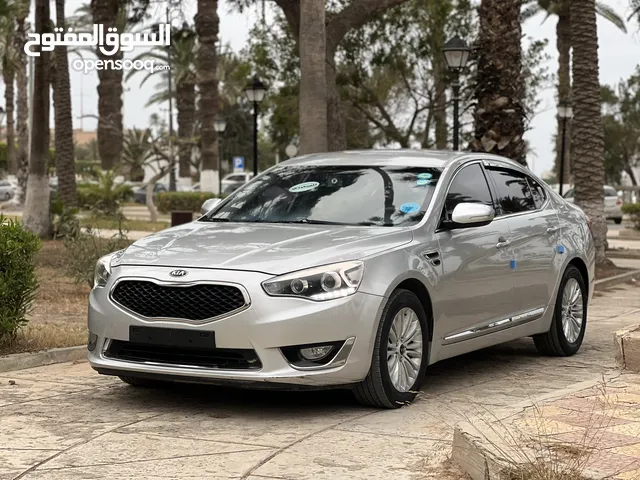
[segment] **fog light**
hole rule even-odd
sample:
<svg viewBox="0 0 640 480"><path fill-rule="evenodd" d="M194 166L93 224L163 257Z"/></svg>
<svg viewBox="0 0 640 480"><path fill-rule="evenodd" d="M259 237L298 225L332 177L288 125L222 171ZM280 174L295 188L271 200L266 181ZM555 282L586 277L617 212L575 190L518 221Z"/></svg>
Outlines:
<svg viewBox="0 0 640 480"><path fill-rule="evenodd" d="M333 350L333 346L329 345L327 346L318 346L300 349L300 354L304 359L312 361L316 361L321 359L325 357Z"/></svg>
<svg viewBox="0 0 640 480"><path fill-rule="evenodd" d="M89 332L88 338L88 342L87 347L89 352L90 351L91 352L95 350L98 338L99 337L95 334L91 332Z"/></svg>

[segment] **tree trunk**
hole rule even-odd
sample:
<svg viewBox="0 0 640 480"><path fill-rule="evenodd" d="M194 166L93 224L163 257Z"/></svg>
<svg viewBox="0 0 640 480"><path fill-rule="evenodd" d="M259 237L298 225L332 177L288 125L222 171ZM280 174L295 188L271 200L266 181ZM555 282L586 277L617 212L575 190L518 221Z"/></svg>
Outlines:
<svg viewBox="0 0 640 480"><path fill-rule="evenodd" d="M98 71L99 84L97 88L98 96L98 126L97 130L98 148L102 169L107 170L113 169L120 162L123 148L123 121L122 117L123 71L112 68L105 68ZM115 0L91 0L91 9L94 23L104 25L105 35L108 28L115 28L117 21L120 2ZM107 56L97 49L96 53L99 60L111 63L122 59L122 52Z"/></svg>
<svg viewBox="0 0 640 480"><path fill-rule="evenodd" d="M26 202L23 221L26 229L43 238L49 237L51 232L50 209L50 194L46 169L48 156L47 132L49 131L49 122L48 107L50 100L49 83L50 53L37 47L40 54L35 60L33 109L32 116L32 137L29 164L29 173ZM49 0L35 0L35 31L41 35L47 32L50 19Z"/></svg>
<svg viewBox="0 0 640 480"><path fill-rule="evenodd" d="M327 150L327 119L326 50L325 27L325 7L324 0L300 0L300 34L299 39L300 69L301 74L299 99L300 145L300 154L323 152Z"/></svg>
<svg viewBox="0 0 640 480"><path fill-rule="evenodd" d="M200 138L202 164L201 181L201 191L219 193L219 183L220 161L218 153L218 140L214 125L219 109L219 102L217 74L217 47L219 28L219 18L217 14L217 0L197 0L198 12L195 16L195 25L200 45L197 56L197 66L198 88L200 96L199 111L201 121Z"/></svg>
<svg viewBox="0 0 640 480"><path fill-rule="evenodd" d="M3 70L3 78L5 86L5 102L6 124L7 159L8 161L8 173L13 175L17 173L17 165L15 143L14 116L15 92L14 87L15 73L12 66Z"/></svg>
<svg viewBox="0 0 640 480"><path fill-rule="evenodd" d="M58 45L55 51L55 82L54 95L56 171L59 181L59 195L65 208L77 206L74 153L72 113L69 71L67 49L65 45ZM63 28L66 32L64 11L65 5L65 0L56 0L56 24L58 28Z"/></svg>
<svg viewBox="0 0 640 480"><path fill-rule="evenodd" d="M476 106L474 115L475 125L475 137L470 146L471 150L499 154L526 165L526 146L523 138L525 113L523 101L525 92L524 81L522 74L522 54L521 41L522 33L520 17L521 0L512 1L500 0L482 0L479 8L480 30L477 44L478 66L475 92Z"/></svg>
<svg viewBox="0 0 640 480"><path fill-rule="evenodd" d="M575 202L588 215L592 222L592 228L596 249L596 264L603 265L608 263L605 253L607 226L604 214L604 135L601 114L601 98L599 76L598 41L595 6L595 0L571 0L571 43L573 47L573 59L572 63L574 108L573 140L574 164Z"/></svg>
<svg viewBox="0 0 640 480"><path fill-rule="evenodd" d="M571 59L570 55L571 47L571 26L568 2L563 2L566 4L559 14L556 28L557 38L557 48L559 57L558 62L558 96L559 102L570 102L571 98L571 80L570 67ZM563 178L562 183L567 184L571 184L571 157L570 153L571 139L571 119L567 119L566 124L564 160ZM560 179L560 165L561 159L563 119L557 115L556 156L556 177Z"/></svg>
<svg viewBox="0 0 640 480"><path fill-rule="evenodd" d="M341 104L340 94L336 77L335 53L327 53L326 66L327 111L327 151L341 151L347 149L346 128L345 116Z"/></svg>
<svg viewBox="0 0 640 480"><path fill-rule="evenodd" d="M431 54L431 59L433 66L433 74L435 101L434 115L435 127L435 143L437 149L446 149L448 144L447 113L447 99L446 95L447 79L447 67L442 50L446 42L445 33L445 26L448 15L441 11L443 7L437 8L431 9L431 13L436 15L436 21L432 23L432 43L435 51Z"/></svg>
<svg viewBox="0 0 640 480"><path fill-rule="evenodd" d="M196 110L196 97L195 86L193 83L181 82L176 87L178 132L179 152L179 177L191 179L191 158Z"/></svg>
<svg viewBox="0 0 640 480"><path fill-rule="evenodd" d="M17 93L17 131L18 147L16 159L17 163L17 178L19 187L18 200L20 204L24 204L26 196L26 191L29 166L29 149L28 98L29 82L27 74L27 66L28 58L24 52L25 36L25 17L17 18L16 40L16 45L20 60L16 73ZM28 15L28 10L23 14Z"/></svg>

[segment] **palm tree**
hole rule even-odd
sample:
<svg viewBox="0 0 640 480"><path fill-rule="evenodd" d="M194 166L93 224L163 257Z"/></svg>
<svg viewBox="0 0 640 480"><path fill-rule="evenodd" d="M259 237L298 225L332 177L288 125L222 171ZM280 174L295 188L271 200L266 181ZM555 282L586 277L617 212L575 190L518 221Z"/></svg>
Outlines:
<svg viewBox="0 0 640 480"><path fill-rule="evenodd" d="M123 143L122 97L123 93L123 71L115 69L102 69L97 71L99 79L98 92L98 124L97 133L99 153L102 169L113 169L120 161ZM105 32L108 28L117 27L119 32L124 32L122 25L118 25L118 20L124 17L125 21L127 17L123 12L122 2L113 0L91 0L92 23L104 25ZM99 49L95 52L99 60L117 60L122 59L122 52L118 52L114 55L106 56Z"/></svg>
<svg viewBox="0 0 640 480"><path fill-rule="evenodd" d="M608 262L605 256L605 248L607 227L604 212L603 184L604 180L604 137L601 113L601 96L599 78L598 37L597 32L595 0L572 0L570 9L571 23L571 43L573 47L572 69L573 81L573 102L574 118L572 136L572 142L574 154L574 167L575 201L592 221L592 228L596 249L596 265L602 265Z"/></svg>
<svg viewBox="0 0 640 480"><path fill-rule="evenodd" d="M546 12L545 20L554 14L558 17L556 28L556 45L558 52L558 70L557 74L558 80L558 102L571 102L571 77L570 73L571 67L570 63L571 41L570 0L528 0L522 13L522 19L526 20L541 12ZM596 1L596 13L612 23L622 31L626 32L624 20L615 11L605 4ZM564 175L563 183L569 184L571 177L571 141L565 141L565 163L563 171ZM561 153L561 135L563 119L558 116L557 121L556 152L556 173L559 177ZM571 120L567 120L567 139L571 138Z"/></svg>
<svg viewBox="0 0 640 480"><path fill-rule="evenodd" d="M147 164L154 156L154 152L151 144L152 136L151 130L147 128L143 130L135 129L130 129L125 132L124 139L122 159L123 165L128 172L129 177L131 181L136 181L140 182L144 180L145 173L144 168Z"/></svg>
<svg viewBox="0 0 640 480"><path fill-rule="evenodd" d="M49 237L50 233L51 222L50 217L50 195L47 171L47 166L49 147L47 141L49 129L49 110L50 94L49 90L50 58L50 53L46 51L40 51L40 55L35 58L31 148L29 162L29 172L26 201L23 219L25 228L43 238ZM35 31L41 35L48 32L50 25L50 15L49 0L35 0Z"/></svg>
<svg viewBox="0 0 640 480"><path fill-rule="evenodd" d="M167 88L167 76L171 74L175 87L172 98L176 100L178 127L178 133L179 177L184 178L190 178L190 163L193 143L196 114L196 63L197 37L194 31L185 23L181 29L175 29L172 33L171 45L168 50L164 47L141 53L134 60L152 59L160 63L171 65L171 71L162 73L159 91L150 98L147 105L166 102L169 100L169 92ZM154 72L148 72L140 83L140 87L150 78L159 76ZM126 80L139 71L133 70L127 75Z"/></svg>
<svg viewBox="0 0 640 480"><path fill-rule="evenodd" d="M477 44L477 73L475 93L476 105L474 116L475 124L475 137L471 144L471 150L502 154L526 166L525 144L523 139L525 108L523 103L525 91L522 71L521 24L520 19L521 1L482 0L479 8L480 28Z"/></svg>
<svg viewBox="0 0 640 480"><path fill-rule="evenodd" d="M219 18L217 14L218 0L197 0L197 13L195 17L195 25L199 43L197 58L197 80L200 97L199 108L201 126L200 131L200 147L202 159L201 186L202 191L218 192L218 176L220 172L220 159L218 153L218 140L214 125L219 110L218 83L216 75L217 71L216 65L217 61L217 45L219 29Z"/></svg>
<svg viewBox="0 0 640 480"><path fill-rule="evenodd" d="M0 67L5 87L5 93L6 132L7 150L8 170L9 174L17 174L14 121L15 89L15 78L19 60L19 54L16 50L14 40L14 21L13 12L9 12L9 16L0 19Z"/></svg>
<svg viewBox="0 0 640 480"><path fill-rule="evenodd" d="M299 119L300 129L300 153L305 154L326 151L328 146L327 103L326 63L325 12L325 5L324 0L300 0L300 26L299 45L300 67Z"/></svg>
<svg viewBox="0 0 640 480"><path fill-rule="evenodd" d="M59 179L59 186L60 198L64 207L74 207L77 203L77 195L76 188L72 114L68 57L66 46L58 46L54 52L55 74L54 88L55 130L56 171ZM65 0L56 0L56 23L58 28L65 28Z"/></svg>
<svg viewBox="0 0 640 480"><path fill-rule="evenodd" d="M15 2L14 7L16 22L16 29L14 41L18 55L18 62L16 70L17 98L17 130L18 146L16 162L17 164L17 175L18 183L20 188L18 200L20 204L25 203L27 182L29 167L29 157L28 153L29 141L28 108L28 94L27 57L24 51L24 47L26 40L26 20L29 16L30 4L30 0L19 0Z"/></svg>

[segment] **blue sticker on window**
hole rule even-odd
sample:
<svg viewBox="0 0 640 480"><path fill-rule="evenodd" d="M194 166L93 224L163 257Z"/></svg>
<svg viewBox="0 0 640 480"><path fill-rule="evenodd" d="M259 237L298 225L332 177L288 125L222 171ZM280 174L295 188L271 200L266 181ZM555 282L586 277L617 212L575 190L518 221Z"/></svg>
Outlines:
<svg viewBox="0 0 640 480"><path fill-rule="evenodd" d="M420 205L416 203L405 203L400 206L400 211L406 214L410 214L418 212L420 209Z"/></svg>
<svg viewBox="0 0 640 480"><path fill-rule="evenodd" d="M432 178L432 174L430 173L421 173L417 175L418 180L419 179L430 179Z"/></svg>
<svg viewBox="0 0 640 480"><path fill-rule="evenodd" d="M320 182L305 182L293 186L289 188L289 192L296 193L304 192L316 189L320 184L318 183Z"/></svg>
<svg viewBox="0 0 640 480"><path fill-rule="evenodd" d="M418 179L416 183L417 186L422 186L430 184L430 180L426 179Z"/></svg>

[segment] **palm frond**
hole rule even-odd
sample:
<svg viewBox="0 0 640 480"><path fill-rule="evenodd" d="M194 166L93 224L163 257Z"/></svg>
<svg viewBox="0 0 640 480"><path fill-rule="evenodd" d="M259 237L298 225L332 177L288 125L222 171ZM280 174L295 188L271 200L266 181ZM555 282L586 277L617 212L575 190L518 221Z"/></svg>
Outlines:
<svg viewBox="0 0 640 480"><path fill-rule="evenodd" d="M627 31L625 23L623 19L620 15L616 13L614 9L607 5L601 2L596 2L596 13L609 21L622 31L626 33Z"/></svg>

